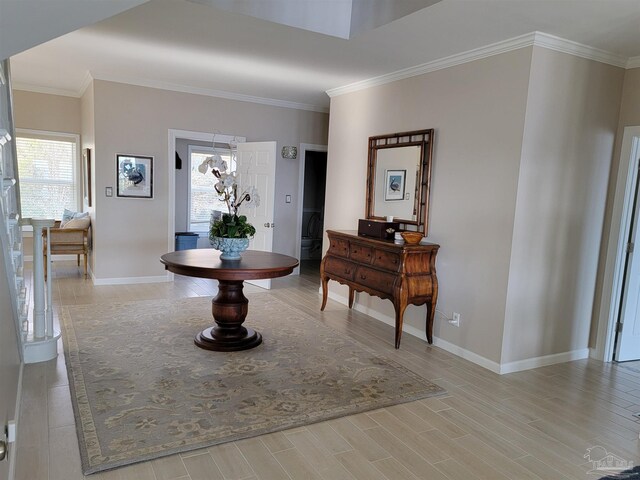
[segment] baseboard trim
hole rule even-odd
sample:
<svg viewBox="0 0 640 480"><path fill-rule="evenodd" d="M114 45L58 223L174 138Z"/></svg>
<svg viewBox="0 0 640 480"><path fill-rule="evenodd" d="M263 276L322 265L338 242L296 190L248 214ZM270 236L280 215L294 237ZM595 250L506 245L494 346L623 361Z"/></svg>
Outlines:
<svg viewBox="0 0 640 480"><path fill-rule="evenodd" d="M140 284L151 283L161 283L173 281L167 275L157 276L133 277L111 278L96 278L92 271L91 274L91 278L95 286L110 285Z"/></svg>
<svg viewBox="0 0 640 480"><path fill-rule="evenodd" d="M543 356L530 358L518 361L501 364L501 374L511 373L561 363L577 360L585 359L589 357L589 348L584 348L576 350L554 354Z"/></svg>
<svg viewBox="0 0 640 480"><path fill-rule="evenodd" d="M589 348L531 358L503 364L493 361L445 340L434 336L433 345L498 374L506 374L580 359L589 358ZM395 328L395 319L370 308L361 305L356 302L353 307L356 310ZM403 332L416 337L425 342L425 333L410 325L403 325ZM330 291L328 297L337 302L348 306L348 298Z"/></svg>
<svg viewBox="0 0 640 480"><path fill-rule="evenodd" d="M16 455L19 431L19 421L21 408L22 396L23 371L24 367L24 362L21 361L19 369L19 373L17 389L16 402L14 417L16 432L15 442L9 445L10 452L9 457L9 465L8 480L15 480Z"/></svg>
<svg viewBox="0 0 640 480"><path fill-rule="evenodd" d="M434 345L448 352L460 357L495 373L498 374L502 374L500 364L461 347L452 343L437 337L434 337Z"/></svg>

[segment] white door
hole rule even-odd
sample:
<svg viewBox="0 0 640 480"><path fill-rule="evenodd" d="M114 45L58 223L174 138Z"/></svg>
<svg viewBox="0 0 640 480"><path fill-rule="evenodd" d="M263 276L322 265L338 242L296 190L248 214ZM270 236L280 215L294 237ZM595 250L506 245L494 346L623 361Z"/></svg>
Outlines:
<svg viewBox="0 0 640 480"><path fill-rule="evenodd" d="M632 247L627 255L627 261L621 313L621 329L618 333L616 345L616 361L640 360L640 249L638 242L640 238L638 234L640 219L640 188L636 187L636 195L631 232L630 244Z"/></svg>
<svg viewBox="0 0 640 480"><path fill-rule="evenodd" d="M265 251L272 251L273 241L275 191L276 149L277 145L275 141L257 142L239 143L237 149L237 165L236 170L239 177L239 185L243 192L249 186L256 186L260 199L260 205L256 208L240 208L240 214L246 215L249 221L256 229L256 233L250 244L249 249ZM249 283L268 289L271 285L271 279L249 281Z"/></svg>

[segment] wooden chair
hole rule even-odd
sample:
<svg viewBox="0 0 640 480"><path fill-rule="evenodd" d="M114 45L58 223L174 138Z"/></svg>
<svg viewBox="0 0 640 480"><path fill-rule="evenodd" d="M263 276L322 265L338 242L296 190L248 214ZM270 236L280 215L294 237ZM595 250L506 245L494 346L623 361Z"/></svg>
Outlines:
<svg viewBox="0 0 640 480"><path fill-rule="evenodd" d="M89 239L89 230L91 226L90 220L85 228L76 228L60 227L60 223L58 220L53 228L50 229L50 255L66 255L73 254L77 255L77 265L80 266L80 256L84 254L84 272L85 278L87 278ZM43 232L43 247L45 279L47 275L47 264L46 260L47 256L47 233L46 228Z"/></svg>

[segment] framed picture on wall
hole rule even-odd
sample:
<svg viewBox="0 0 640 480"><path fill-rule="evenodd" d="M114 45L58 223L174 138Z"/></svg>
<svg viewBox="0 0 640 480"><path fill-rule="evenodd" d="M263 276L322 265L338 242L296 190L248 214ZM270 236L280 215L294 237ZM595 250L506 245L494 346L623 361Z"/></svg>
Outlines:
<svg viewBox="0 0 640 480"><path fill-rule="evenodd" d="M116 154L116 161L117 188L116 193L116 197L146 198L153 198L153 157L147 156Z"/></svg>
<svg viewBox="0 0 640 480"><path fill-rule="evenodd" d="M88 147L82 150L82 167L83 189L84 202L87 206L92 207L91 176L91 151Z"/></svg>
<svg viewBox="0 0 640 480"><path fill-rule="evenodd" d="M403 200L404 196L405 188L406 170L385 170L385 192L384 201L390 201Z"/></svg>

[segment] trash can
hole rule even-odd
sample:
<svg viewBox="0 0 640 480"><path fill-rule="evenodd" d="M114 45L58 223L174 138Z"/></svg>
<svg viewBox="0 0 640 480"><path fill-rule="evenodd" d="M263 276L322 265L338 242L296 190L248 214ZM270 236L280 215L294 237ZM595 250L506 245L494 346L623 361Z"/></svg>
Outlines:
<svg viewBox="0 0 640 480"><path fill-rule="evenodd" d="M176 251L189 249L193 249L197 248L198 234L193 232L177 232L175 235L175 249Z"/></svg>

